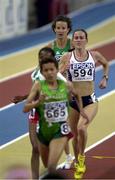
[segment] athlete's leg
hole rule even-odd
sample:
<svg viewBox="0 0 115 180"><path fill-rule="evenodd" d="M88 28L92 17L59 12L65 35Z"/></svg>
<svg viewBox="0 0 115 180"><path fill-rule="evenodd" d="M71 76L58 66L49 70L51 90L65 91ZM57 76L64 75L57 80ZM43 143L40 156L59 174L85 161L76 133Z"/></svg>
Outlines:
<svg viewBox="0 0 115 180"><path fill-rule="evenodd" d="M85 120L80 114L80 116L77 129L78 133L78 143L79 153L78 158L78 162L79 163L75 164L76 173L75 171L74 177L77 178L75 179L82 178L83 172L84 174L86 170L85 159L85 149L87 141L87 128L91 122L94 118L97 113L98 108L98 104L97 102L86 106L84 109L85 114L88 116L89 121L87 122L86 118Z"/></svg>
<svg viewBox="0 0 115 180"><path fill-rule="evenodd" d="M74 155L77 162L77 160L79 151L78 148L78 139L77 126L79 118L79 112L74 109L70 107L70 111L69 115L70 125L73 135L73 139L72 144L73 142L73 147Z"/></svg>
<svg viewBox="0 0 115 180"><path fill-rule="evenodd" d="M54 139L50 142L49 149L48 165L48 169L50 172L54 172L56 169L57 164L60 157L63 151L68 140L69 139L65 136L63 137L62 137Z"/></svg>
<svg viewBox="0 0 115 180"><path fill-rule="evenodd" d="M38 141L36 133L36 124L29 121L29 133L30 141L32 145L32 151L31 160L31 164L32 178L34 179L38 179L39 177L39 152Z"/></svg>
<svg viewBox="0 0 115 180"><path fill-rule="evenodd" d="M63 167L61 168L66 169L70 169L71 165L73 161L73 157L70 152L69 141L67 141L67 143L65 147L65 149L66 159Z"/></svg>
<svg viewBox="0 0 115 180"><path fill-rule="evenodd" d="M31 163L32 177L34 179L38 179L39 175L39 152L37 152L33 147L32 152L31 159Z"/></svg>
<svg viewBox="0 0 115 180"><path fill-rule="evenodd" d="M46 168L48 166L48 162L49 150L49 146L46 145L42 143L38 140L39 142L39 149L41 158L44 165Z"/></svg>
<svg viewBox="0 0 115 180"><path fill-rule="evenodd" d="M67 143L65 147L65 151L66 155L69 155L70 153L69 144L68 140Z"/></svg>
<svg viewBox="0 0 115 180"><path fill-rule="evenodd" d="M84 108L84 111L87 116L88 116L89 120L89 121L87 124L86 121L82 116L80 116L77 128L79 139L79 152L82 156L84 153L87 141L87 128L96 115L97 113L98 107L98 103L96 102L94 103L89 105Z"/></svg>

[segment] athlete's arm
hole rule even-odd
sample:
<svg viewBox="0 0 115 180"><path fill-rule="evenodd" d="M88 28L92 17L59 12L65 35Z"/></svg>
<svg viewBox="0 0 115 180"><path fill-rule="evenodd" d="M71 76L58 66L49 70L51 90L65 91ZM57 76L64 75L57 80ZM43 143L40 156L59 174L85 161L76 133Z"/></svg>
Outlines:
<svg viewBox="0 0 115 180"><path fill-rule="evenodd" d="M27 99L27 98L29 94L28 94L21 96L22 95L15 96L11 101L16 104L23 101L23 100ZM35 73L36 74L38 74L36 73L40 71L36 68L32 73L31 76L32 81L34 82L36 79Z"/></svg>
<svg viewBox="0 0 115 180"><path fill-rule="evenodd" d="M101 81L99 85L99 86L101 89L106 88L107 84L109 70L109 66L108 62L104 56L100 53L97 51L95 51L92 53L95 60L100 63L103 67L103 76Z"/></svg>
<svg viewBox="0 0 115 180"><path fill-rule="evenodd" d="M64 54L60 59L59 64L59 72L63 74L68 68L69 64L70 53L68 53Z"/></svg>
<svg viewBox="0 0 115 180"><path fill-rule="evenodd" d="M40 93L40 85L38 81L35 81L35 83L33 85L29 95L23 109L23 112L28 112L33 108L35 108L38 104L38 100L39 99L35 100L36 96Z"/></svg>
<svg viewBox="0 0 115 180"><path fill-rule="evenodd" d="M23 100L27 99L28 95L28 94L21 96L19 95L14 97L11 101L16 104L23 101Z"/></svg>
<svg viewBox="0 0 115 180"><path fill-rule="evenodd" d="M107 60L102 54L97 51L95 51L94 50L93 55L97 62L98 61L103 67L104 75L107 75L108 76L109 69L109 65Z"/></svg>

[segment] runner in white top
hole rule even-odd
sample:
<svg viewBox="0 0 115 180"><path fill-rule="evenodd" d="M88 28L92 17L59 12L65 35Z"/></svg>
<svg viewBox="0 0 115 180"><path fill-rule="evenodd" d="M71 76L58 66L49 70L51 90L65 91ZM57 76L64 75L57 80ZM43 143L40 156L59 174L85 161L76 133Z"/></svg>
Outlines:
<svg viewBox="0 0 115 180"><path fill-rule="evenodd" d="M88 59L87 59L83 62L78 61L80 60L75 59L74 51L73 50L70 60L70 66L69 71L71 75L73 83L75 81L92 81L94 80L95 72L95 63L93 57L92 57L90 52L88 50L87 54L88 53L87 57L88 55Z"/></svg>
<svg viewBox="0 0 115 180"><path fill-rule="evenodd" d="M94 118L97 113L98 107L97 99L96 98L94 92L95 66L96 63L98 62L102 65L103 69L103 76L99 86L101 89L106 88L107 84L108 76L108 69L109 69L107 60L103 57L103 55L96 51L87 51L86 46L86 45L88 41L88 37L87 32L83 29L78 29L74 31L72 39L73 46L75 47L72 52L68 53L67 53L61 58L60 62L60 66L59 68L61 73L63 73L68 70L68 77L70 81L72 81L73 84L79 97L79 102L84 111L87 115L89 119L89 121L80 116L79 115L79 111L77 107L77 105L74 100L74 97L70 104L71 108L70 109L70 120L71 128L73 132L74 135L73 144L74 151L77 164L75 166L76 170L74 175L76 179L82 178L82 173L86 172L85 159L85 153L84 153L87 141L87 129L89 125Z"/></svg>

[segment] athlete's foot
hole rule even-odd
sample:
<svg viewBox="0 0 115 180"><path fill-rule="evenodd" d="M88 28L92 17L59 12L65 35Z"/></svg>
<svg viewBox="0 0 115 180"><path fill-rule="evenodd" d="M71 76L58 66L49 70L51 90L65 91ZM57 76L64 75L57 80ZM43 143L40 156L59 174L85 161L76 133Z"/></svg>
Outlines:
<svg viewBox="0 0 115 180"><path fill-rule="evenodd" d="M70 169L71 167L72 162L73 163L74 158L71 154L67 156L66 159L66 160L62 168L63 169Z"/></svg>
<svg viewBox="0 0 115 180"><path fill-rule="evenodd" d="M85 164L81 166L79 163L78 163L74 165L76 172L81 173L85 173L86 169L86 165Z"/></svg>
<svg viewBox="0 0 115 180"><path fill-rule="evenodd" d="M79 154L78 157L78 163L75 163L74 165L75 169L74 178L77 179L82 179L84 172L85 174L86 169L85 160L85 156Z"/></svg>
<svg viewBox="0 0 115 180"><path fill-rule="evenodd" d="M79 173L75 171L74 174L74 178L77 180L81 180L83 176L83 173Z"/></svg>

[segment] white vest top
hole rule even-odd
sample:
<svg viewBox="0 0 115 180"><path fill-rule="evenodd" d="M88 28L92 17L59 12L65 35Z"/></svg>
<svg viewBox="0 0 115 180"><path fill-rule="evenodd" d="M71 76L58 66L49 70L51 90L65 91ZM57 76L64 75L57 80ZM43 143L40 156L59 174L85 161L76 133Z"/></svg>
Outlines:
<svg viewBox="0 0 115 180"><path fill-rule="evenodd" d="M95 63L93 58L90 53L89 51L88 54L88 59L84 61L78 61L75 57L74 52L72 52L70 59L70 64L69 71L71 78L72 81L93 81L95 77Z"/></svg>

